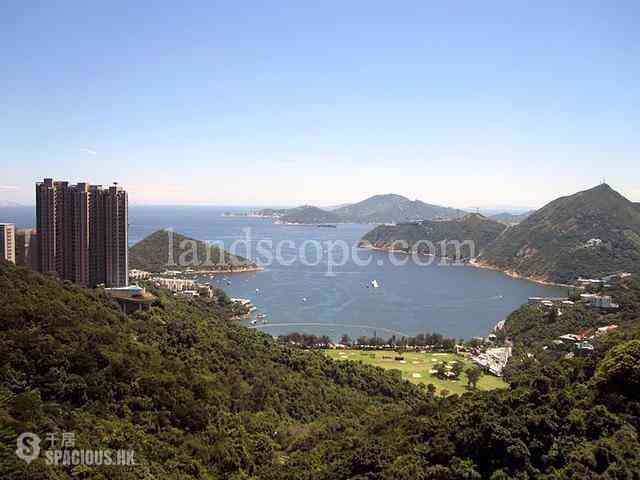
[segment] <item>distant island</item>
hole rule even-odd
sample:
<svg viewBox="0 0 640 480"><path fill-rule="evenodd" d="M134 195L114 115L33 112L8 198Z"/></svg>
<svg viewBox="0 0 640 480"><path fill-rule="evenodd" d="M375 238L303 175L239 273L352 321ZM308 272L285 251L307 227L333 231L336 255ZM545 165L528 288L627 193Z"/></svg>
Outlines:
<svg viewBox="0 0 640 480"><path fill-rule="evenodd" d="M303 206L288 210L282 215L277 218L277 222L281 224L310 224L314 225L323 224L327 224L344 223L345 221L341 216L332 211L325 210L312 206Z"/></svg>
<svg viewBox="0 0 640 480"><path fill-rule="evenodd" d="M129 267L153 273L161 273L167 271L193 271L205 273L225 273L255 271L260 269L256 264L247 259L230 253L214 245L210 245L203 241L190 238L178 233L165 230L159 230L146 237L129 248Z"/></svg>
<svg viewBox="0 0 640 480"><path fill-rule="evenodd" d="M272 218L282 224L352 223L371 224L390 224L416 221L442 219L453 219L462 217L468 212L458 209L425 203L419 200L412 201L400 195L391 194L376 195L354 204L350 204L327 209L307 205L290 209L264 209L243 213L226 212L224 216L239 216L265 218Z"/></svg>
<svg viewBox="0 0 640 480"><path fill-rule="evenodd" d="M398 241L406 242L406 251L413 250L420 240L427 240L436 244L444 240L472 240L475 244L475 255L472 259L464 250L461 256L475 266L500 270L512 276L526 278L543 283L570 284L579 277L596 278L618 272L640 272L640 208L607 185L603 184L594 188L555 200L535 212L523 214L521 222L500 214L499 219L485 217L479 214L467 215L460 219L437 222L427 221L377 227L363 237L360 245L383 249L397 249ZM447 252L435 252L446 257L456 253L449 246Z"/></svg>

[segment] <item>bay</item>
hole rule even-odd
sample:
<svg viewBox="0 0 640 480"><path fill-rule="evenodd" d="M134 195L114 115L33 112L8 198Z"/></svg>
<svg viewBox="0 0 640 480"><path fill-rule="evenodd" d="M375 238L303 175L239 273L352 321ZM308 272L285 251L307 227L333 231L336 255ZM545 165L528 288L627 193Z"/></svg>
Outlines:
<svg viewBox="0 0 640 480"><path fill-rule="evenodd" d="M436 259L429 265L417 265L407 255L357 249L357 241L374 226L349 224L328 228L274 225L270 219L222 216L224 212L238 212L251 210L247 207L179 206L132 206L129 211L129 241L131 245L158 229L167 228L196 239L222 243L227 248L235 248L235 253L266 262L265 271L230 275L227 280L221 276L201 279L224 289L230 296L250 299L260 312L267 316L268 323L255 325L262 330L277 335L295 331L338 338L345 333L354 338L362 335L388 337L393 334L402 335L436 332L450 337L463 338L487 334L497 323L532 296L555 296L567 294L564 289L512 278L499 272L464 266L440 265ZM16 223L18 227L33 227L34 207L0 209L2 221ZM260 241L263 247L270 243L274 247L264 249L274 255L278 247L284 262L267 262L268 255L259 255L258 248ZM345 257L337 245L348 246L350 254ZM379 284L379 288L371 288L373 279ZM330 257L336 266L330 266Z"/></svg>

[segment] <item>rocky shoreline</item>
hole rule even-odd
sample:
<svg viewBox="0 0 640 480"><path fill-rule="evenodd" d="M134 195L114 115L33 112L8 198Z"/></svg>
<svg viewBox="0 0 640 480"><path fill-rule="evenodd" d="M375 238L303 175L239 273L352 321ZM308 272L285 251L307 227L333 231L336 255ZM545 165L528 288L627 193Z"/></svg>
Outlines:
<svg viewBox="0 0 640 480"><path fill-rule="evenodd" d="M571 285L553 282L542 278L536 277L531 277L520 274L512 270L506 270L486 263L475 258L470 260L467 264L472 267L496 271L498 271L512 278L522 279L546 286L565 287L573 288L573 285Z"/></svg>
<svg viewBox="0 0 640 480"><path fill-rule="evenodd" d="M475 258L468 260L464 260L463 264L466 266L470 266L476 268L498 271L512 278L525 280L542 285L567 288L573 287L573 285L564 284L550 281L546 279L537 277L531 277L520 274L512 270L506 270L483 262ZM395 253L400 253L409 255L416 253L411 251L394 249L383 247L379 247L369 244L359 244L358 247L362 249ZM420 255L431 256L435 256L432 254L428 254L420 253Z"/></svg>

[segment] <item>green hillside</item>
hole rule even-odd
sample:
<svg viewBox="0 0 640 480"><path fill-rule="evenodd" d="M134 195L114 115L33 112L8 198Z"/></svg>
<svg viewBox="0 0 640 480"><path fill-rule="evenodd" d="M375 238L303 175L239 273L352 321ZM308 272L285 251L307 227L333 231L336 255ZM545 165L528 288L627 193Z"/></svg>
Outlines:
<svg viewBox="0 0 640 480"><path fill-rule="evenodd" d="M333 362L320 353L310 353L277 345L269 336L242 327L228 319L233 313L224 306L178 299L158 291L160 306L127 317L104 295L0 261L0 308L3 313L0 325L0 431L7 434L0 437L0 479L71 479L71 469L47 467L41 459L28 466L14 456L16 432L76 431L77 448L134 448L140 468L120 472L117 467L89 469L80 478L160 478L164 479L239 478L268 478L270 469L278 469L282 458L305 450L304 445L336 427L346 432L355 428L364 412L402 411L419 402L420 391L383 370Z"/></svg>
<svg viewBox="0 0 640 480"><path fill-rule="evenodd" d="M384 249L401 249L454 258L466 258L475 257L501 234L506 228L504 224L487 218L479 214L467 214L463 218L445 221L427 221L389 226L383 225L377 227L365 235L361 241L361 246L371 246ZM447 241L444 250L439 242ZM460 242L461 246L457 248L455 242ZM402 248L403 244L407 248ZM466 244L462 242L471 242Z"/></svg>
<svg viewBox="0 0 640 480"><path fill-rule="evenodd" d="M162 272L166 270L184 270L188 268L196 270L230 270L256 266L253 263L241 257L233 255L214 245L209 245L205 242L187 237L178 233L165 230L159 230L146 237L129 248L129 268L154 272Z"/></svg>
<svg viewBox="0 0 640 480"><path fill-rule="evenodd" d="M518 274L538 279L565 283L573 281L579 276L592 277L617 271L640 272L640 248L637 236L640 232L640 212L635 205L604 183L589 190L555 200L537 211L519 224L511 227L483 252L480 261L504 270L510 270Z"/></svg>
<svg viewBox="0 0 640 480"><path fill-rule="evenodd" d="M334 361L319 353L276 344L271 337L232 323L227 306L176 298L154 290L160 303L149 311L126 316L98 290L89 290L0 261L0 359L0 477L4 480L52 479L197 479L324 480L497 479L520 478L569 479L635 479L640 471L640 396L640 333L637 326L640 282L636 277L614 292L623 310L599 321L614 321L622 327L599 342L590 357L565 358L564 353L536 348L538 340L523 349L522 333L513 332L516 342L516 360L509 370L510 389L445 396L401 380L399 373L348 361ZM46 465L42 457L28 465L14 455L16 434L23 432L75 432L76 449L132 448L136 453L136 467L65 467ZM524 310L518 313L520 325L533 323L536 312ZM579 325L590 320L578 311L573 318ZM533 330L549 330L541 318Z"/></svg>
<svg viewBox="0 0 640 480"><path fill-rule="evenodd" d="M148 311L126 316L104 295L0 261L0 466L2 480L53 479L161 479L360 480L559 478L635 479L640 471L640 396L640 333L637 327L640 282L635 278L620 287L622 311L608 318L625 327L602 340L591 357L564 358L564 354L534 349L531 357L516 343L517 358L508 375L511 389L443 396L401 380L399 373L348 361L336 362L319 353L276 344L271 337L232 323L224 299L220 305L176 298L155 290L160 303ZM65 467L46 465L42 457L28 465L14 455L16 435L22 432L75 432L76 449L134 448L136 467ZM523 325L537 313L522 311Z"/></svg>

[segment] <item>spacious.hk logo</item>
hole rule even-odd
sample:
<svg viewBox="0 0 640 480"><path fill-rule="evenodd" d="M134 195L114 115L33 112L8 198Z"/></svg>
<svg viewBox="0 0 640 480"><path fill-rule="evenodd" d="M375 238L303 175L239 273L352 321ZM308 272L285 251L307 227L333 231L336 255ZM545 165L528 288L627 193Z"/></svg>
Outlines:
<svg viewBox="0 0 640 480"><path fill-rule="evenodd" d="M39 458L42 452L44 461L48 465L75 466L132 466L136 465L134 450L88 449L75 449L75 434L71 432L51 432L46 434L44 442L40 436L31 432L25 432L18 436L16 443L17 447L15 452L17 456L28 464ZM50 447L44 451L40 445L44 443Z"/></svg>
<svg viewBox="0 0 640 480"><path fill-rule="evenodd" d="M23 432L17 439L17 444L16 455L28 464L29 464L39 456L40 452L40 443L41 441L39 436L30 432Z"/></svg>

